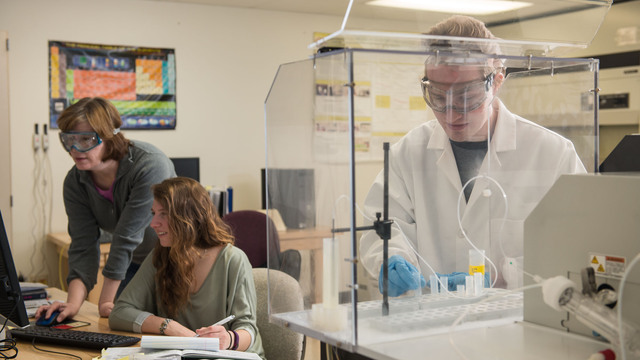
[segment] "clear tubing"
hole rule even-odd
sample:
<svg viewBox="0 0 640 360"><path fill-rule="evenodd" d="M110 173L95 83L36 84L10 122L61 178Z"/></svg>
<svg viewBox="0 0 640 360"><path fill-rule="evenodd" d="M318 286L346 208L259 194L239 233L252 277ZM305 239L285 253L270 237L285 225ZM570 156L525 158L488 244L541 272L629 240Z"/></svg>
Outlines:
<svg viewBox="0 0 640 360"><path fill-rule="evenodd" d="M457 218L459 229L462 234L464 238L471 246L476 251L481 252L471 240L464 229L462 225L461 202L464 194L464 190L469 184L478 179L484 178L492 182L498 187L500 191L505 204L505 210L502 219L506 219L508 212L508 202L506 193L498 181L487 175L478 175L468 180L463 186L459 193L457 205ZM483 256L489 264L495 273L495 277L490 283L490 287L493 288L497 280L498 276L498 270L494 263L492 262L490 258L483 254ZM503 248L502 242L500 242L500 247L504 257L506 255Z"/></svg>
<svg viewBox="0 0 640 360"><path fill-rule="evenodd" d="M632 268L640 261L640 252L629 264L622 278L620 283L619 294L619 301L617 311L617 318L619 326L618 331L622 334L626 334L626 331L619 325L623 324L622 314L623 306L623 298L625 285ZM623 360L627 360L627 354L625 349L630 348L626 342L626 336L624 337L620 337L621 346L623 350L621 355Z"/></svg>
<svg viewBox="0 0 640 360"><path fill-rule="evenodd" d="M576 316L578 320L610 341L613 346L619 349L621 348L619 332L618 319L615 311L601 304L599 304L590 298L584 296L574 288L570 287L565 290L560 297L559 302L561 308ZM629 324L623 321L622 326L624 333L624 340L626 353L631 355L632 358L640 357L640 332Z"/></svg>

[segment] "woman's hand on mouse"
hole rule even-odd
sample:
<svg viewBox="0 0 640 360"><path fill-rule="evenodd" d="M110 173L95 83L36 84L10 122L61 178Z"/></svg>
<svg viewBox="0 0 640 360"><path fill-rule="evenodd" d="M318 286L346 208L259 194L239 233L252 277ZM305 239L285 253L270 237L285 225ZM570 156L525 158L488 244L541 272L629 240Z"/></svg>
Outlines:
<svg viewBox="0 0 640 360"><path fill-rule="evenodd" d="M71 303L61 302L56 301L49 305L44 305L39 308L36 312L35 317L38 318L44 314L47 319L52 315L54 311L59 311L59 314L56 320L60 322L67 318L71 318L77 314L79 310L79 306Z"/></svg>

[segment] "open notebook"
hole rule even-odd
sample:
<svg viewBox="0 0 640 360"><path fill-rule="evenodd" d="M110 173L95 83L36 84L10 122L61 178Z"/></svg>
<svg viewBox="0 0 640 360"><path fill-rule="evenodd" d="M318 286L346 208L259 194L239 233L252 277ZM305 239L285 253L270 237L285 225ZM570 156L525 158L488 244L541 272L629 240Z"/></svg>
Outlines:
<svg viewBox="0 0 640 360"><path fill-rule="evenodd" d="M257 354L252 353L228 350L219 350L219 338L197 337L148 336L142 336L139 348L109 348L103 351L98 360L116 360L136 354L144 354L146 359L180 360L182 358L219 359L262 360Z"/></svg>
<svg viewBox="0 0 640 360"><path fill-rule="evenodd" d="M103 350L101 355L93 360L119 360L126 357L130 358L136 354L144 354L146 359L177 360L184 358L211 359L228 359L251 360L262 360L257 354L252 353L228 350L213 351L197 350L170 350L150 349L138 347L118 347L116 348L110 348Z"/></svg>

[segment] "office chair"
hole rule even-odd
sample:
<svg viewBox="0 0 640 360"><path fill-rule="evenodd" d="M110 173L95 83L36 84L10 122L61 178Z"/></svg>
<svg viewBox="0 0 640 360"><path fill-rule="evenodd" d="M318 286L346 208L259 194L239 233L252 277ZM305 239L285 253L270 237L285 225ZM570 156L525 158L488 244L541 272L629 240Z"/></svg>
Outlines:
<svg viewBox="0 0 640 360"><path fill-rule="evenodd" d="M269 304L273 314L304 310L303 295L298 282L290 276L281 271L263 268L254 268L252 272L256 289L257 303L257 325L261 336L266 358L282 360L304 360L306 338L303 334L295 332L283 326L269 322Z"/></svg>
<svg viewBox="0 0 640 360"><path fill-rule="evenodd" d="M294 279L299 280L300 276L301 256L299 250L289 249L281 253L278 233L272 220L265 214L261 212L252 210L242 210L229 213L223 217L223 221L230 226L235 239L235 245L244 251L248 257L251 264L254 268L262 267L266 268L268 263L271 269L281 270L293 277ZM269 245L267 241L267 232L269 235Z"/></svg>

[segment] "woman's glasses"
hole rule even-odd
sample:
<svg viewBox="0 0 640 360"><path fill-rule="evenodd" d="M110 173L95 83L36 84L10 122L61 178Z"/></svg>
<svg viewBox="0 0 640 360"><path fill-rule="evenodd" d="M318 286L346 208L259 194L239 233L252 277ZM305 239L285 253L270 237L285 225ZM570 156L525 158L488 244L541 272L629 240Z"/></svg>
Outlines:
<svg viewBox="0 0 640 360"><path fill-rule="evenodd" d="M86 152L96 147L102 143L102 141L96 132L60 132L59 134L60 140L64 148L69 152L74 149L80 152Z"/></svg>

